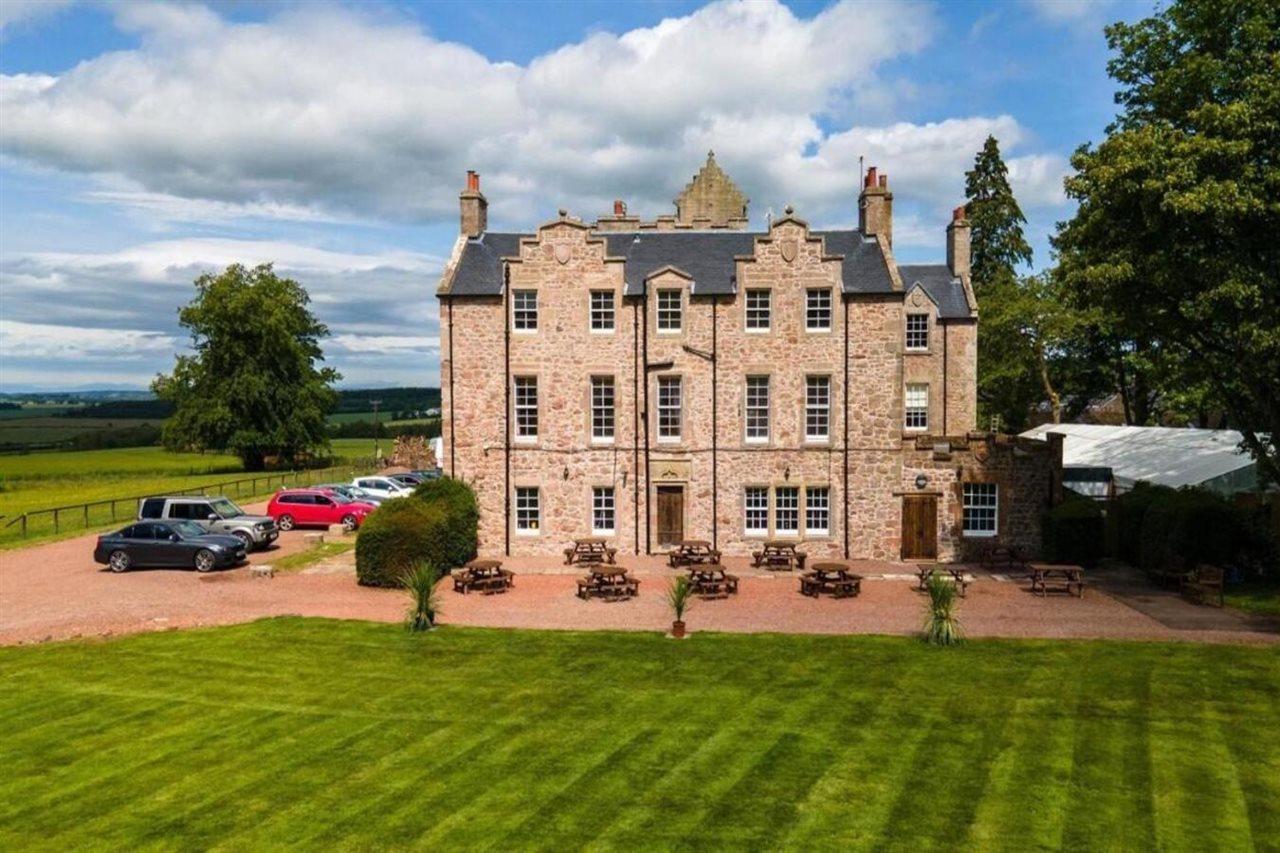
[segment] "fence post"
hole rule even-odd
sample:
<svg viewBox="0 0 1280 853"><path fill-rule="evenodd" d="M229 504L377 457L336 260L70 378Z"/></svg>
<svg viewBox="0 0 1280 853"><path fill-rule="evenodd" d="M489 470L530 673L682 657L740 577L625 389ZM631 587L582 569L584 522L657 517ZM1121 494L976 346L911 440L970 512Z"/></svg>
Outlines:
<svg viewBox="0 0 1280 853"><path fill-rule="evenodd" d="M22 535L24 539L27 535L27 521L28 517L26 513L23 513L22 518Z"/></svg>
<svg viewBox="0 0 1280 853"><path fill-rule="evenodd" d="M83 507L83 512L84 526L87 528L89 525L89 505L87 502Z"/></svg>
<svg viewBox="0 0 1280 853"><path fill-rule="evenodd" d="M53 514L55 533L59 533L59 521L60 511L59 509L55 509Z"/></svg>

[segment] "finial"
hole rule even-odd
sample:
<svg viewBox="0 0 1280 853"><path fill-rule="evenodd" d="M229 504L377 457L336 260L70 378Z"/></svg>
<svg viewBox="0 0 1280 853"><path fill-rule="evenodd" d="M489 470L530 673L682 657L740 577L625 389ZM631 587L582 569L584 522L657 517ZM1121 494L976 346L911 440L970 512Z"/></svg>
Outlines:
<svg viewBox="0 0 1280 853"><path fill-rule="evenodd" d="M794 209L792 205L789 204L784 207L784 214L789 217L794 213Z"/></svg>
<svg viewBox="0 0 1280 853"><path fill-rule="evenodd" d="M568 213L567 209L563 208L559 208L558 213L560 218L563 219L567 217Z"/></svg>
<svg viewBox="0 0 1280 853"><path fill-rule="evenodd" d="M714 150L712 149L708 151L708 159L714 159Z"/></svg>

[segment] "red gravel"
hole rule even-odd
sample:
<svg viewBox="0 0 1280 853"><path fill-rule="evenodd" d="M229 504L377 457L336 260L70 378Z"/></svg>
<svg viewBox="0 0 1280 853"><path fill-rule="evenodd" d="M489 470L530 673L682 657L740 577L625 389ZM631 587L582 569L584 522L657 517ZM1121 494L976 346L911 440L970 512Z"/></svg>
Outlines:
<svg viewBox="0 0 1280 853"><path fill-rule="evenodd" d="M240 622L284 614L393 621L401 619L409 601L402 592L359 588L350 573L299 573L254 580L245 569L206 575L180 570L142 570L115 575L92 562L93 535L0 554L0 644ZM865 580L858 599L814 599L800 596L795 575L771 575L729 562L742 579L739 595L724 600L695 602L685 618L691 631L918 634L924 615L924 597L906 577ZM506 565L517 573L515 588L504 595L456 595L447 580L441 591L442 623L515 628L665 630L671 623L663 595L667 579L675 574L656 559L635 561L642 592L637 599L615 603L576 599L574 577L580 573L547 560L511 560ZM1165 639L1217 642L1277 642L1277 635L1239 631L1174 630L1092 588L1081 598L1031 596L1025 582L1002 582L980 575L958 609L968 636ZM302 533L284 534L278 548L250 556L253 563L266 563L302 548ZM867 564L857 569L865 574L910 571L891 564Z"/></svg>

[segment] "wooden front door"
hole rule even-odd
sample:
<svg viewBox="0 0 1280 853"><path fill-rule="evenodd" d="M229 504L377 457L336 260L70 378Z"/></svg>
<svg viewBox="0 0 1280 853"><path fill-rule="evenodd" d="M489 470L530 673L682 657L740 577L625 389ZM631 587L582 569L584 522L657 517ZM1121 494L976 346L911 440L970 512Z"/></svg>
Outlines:
<svg viewBox="0 0 1280 853"><path fill-rule="evenodd" d="M901 552L902 559L934 559L937 555L937 496L922 495L904 496L903 503Z"/></svg>
<svg viewBox="0 0 1280 853"><path fill-rule="evenodd" d="M683 526L684 508L684 486L657 486L657 545L662 546L673 546L685 539Z"/></svg>

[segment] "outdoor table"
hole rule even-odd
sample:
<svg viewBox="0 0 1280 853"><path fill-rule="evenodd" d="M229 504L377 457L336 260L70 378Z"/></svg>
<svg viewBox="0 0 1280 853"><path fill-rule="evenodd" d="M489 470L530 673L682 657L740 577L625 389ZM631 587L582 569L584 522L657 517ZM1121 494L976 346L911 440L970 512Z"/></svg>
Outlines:
<svg viewBox="0 0 1280 853"><path fill-rule="evenodd" d="M689 578L695 593L704 598L723 598L737 593L739 579L736 575L728 574L723 566L717 563L693 565L689 567Z"/></svg>
<svg viewBox="0 0 1280 853"><path fill-rule="evenodd" d="M963 566L955 566L947 564L934 564L926 563L917 566L918 591L927 591L929 577L936 571L941 570L950 574L960 596L965 597L969 580L965 574Z"/></svg>
<svg viewBox="0 0 1280 853"><path fill-rule="evenodd" d="M616 549L608 547L608 540L601 537L590 537L573 540L572 545L564 550L566 565L571 565L576 562L585 564L606 562L611 564L615 561Z"/></svg>
<svg viewBox="0 0 1280 853"><path fill-rule="evenodd" d="M719 562L721 555L720 551L712 549L711 543L705 540L683 540L678 546L669 553L669 564L674 568L696 564L713 564Z"/></svg>
<svg viewBox="0 0 1280 853"><path fill-rule="evenodd" d="M753 566L758 567L762 566L771 570L789 570L796 568L803 572L807 555L797 550L796 543L787 541L770 540L763 543L761 551L752 552Z"/></svg>
<svg viewBox="0 0 1280 853"><path fill-rule="evenodd" d="M1054 587L1054 591L1062 591L1069 595L1073 592L1079 597L1083 598L1084 588L1083 569L1079 566L1063 564L1033 563L1028 564L1028 569L1031 579L1031 591L1045 597L1050 588L1050 583L1056 579L1059 583Z"/></svg>
<svg viewBox="0 0 1280 853"><path fill-rule="evenodd" d="M454 577L454 591L465 594L474 589L487 594L500 593L513 586L514 573L503 569L500 561L492 559L476 559L466 563Z"/></svg>
<svg viewBox="0 0 1280 853"><path fill-rule="evenodd" d="M845 564L833 562L815 563L811 571L802 576L800 580L800 593L816 598L823 593L828 593L837 598L857 596L860 592L861 576L850 572Z"/></svg>
<svg viewBox="0 0 1280 853"><path fill-rule="evenodd" d="M610 601L616 601L638 595L639 580L629 576L627 569L614 566L595 564L588 567L589 574L577 581L577 596L585 600L595 597Z"/></svg>

